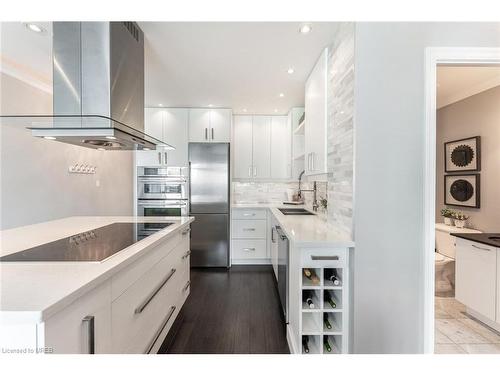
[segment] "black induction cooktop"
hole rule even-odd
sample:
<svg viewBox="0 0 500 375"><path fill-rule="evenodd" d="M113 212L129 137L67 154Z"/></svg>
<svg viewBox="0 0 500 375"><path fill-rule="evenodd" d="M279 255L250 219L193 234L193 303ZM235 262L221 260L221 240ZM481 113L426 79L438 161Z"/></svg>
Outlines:
<svg viewBox="0 0 500 375"><path fill-rule="evenodd" d="M71 261L78 261L99 262L145 238L154 233L173 224L174 223L168 222L134 223L126 222L121 223L115 223L97 228L68 237L1 257L0 262L18 262L22 261L37 262L41 261L48 262Z"/></svg>

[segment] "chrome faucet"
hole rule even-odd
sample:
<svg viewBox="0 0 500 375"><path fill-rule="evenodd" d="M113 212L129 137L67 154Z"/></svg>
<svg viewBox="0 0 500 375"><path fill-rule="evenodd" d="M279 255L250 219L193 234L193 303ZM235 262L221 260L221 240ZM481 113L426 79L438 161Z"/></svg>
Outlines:
<svg viewBox="0 0 500 375"><path fill-rule="evenodd" d="M315 212L317 212L319 207L319 205L317 199L317 183L315 180L313 183L313 189L301 189L301 181L302 177L305 172L306 171L302 171L299 176L299 182L298 195L300 200L302 197L302 192L313 192L313 202L312 207Z"/></svg>

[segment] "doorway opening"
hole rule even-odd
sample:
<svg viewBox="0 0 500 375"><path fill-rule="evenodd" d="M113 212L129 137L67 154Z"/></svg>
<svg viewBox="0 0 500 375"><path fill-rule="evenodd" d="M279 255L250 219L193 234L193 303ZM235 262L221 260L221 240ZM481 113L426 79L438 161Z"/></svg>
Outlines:
<svg viewBox="0 0 500 375"><path fill-rule="evenodd" d="M495 293L486 294L483 286L475 282L474 260L469 260L470 253L463 249L463 243L469 243L462 236L482 232L500 232L500 198L490 192L500 166L500 158L493 157L500 154L500 112L498 104L500 100L500 48L429 48L427 52L426 79L426 154L425 177L425 241L424 264L425 271L424 302L425 309L424 328L424 352L437 354L500 353L500 296L496 296L496 273L491 288ZM495 312L487 319L476 311L482 309L482 301L478 307L475 299L481 294L489 308L498 309L498 326ZM484 262L480 253L477 266Z"/></svg>

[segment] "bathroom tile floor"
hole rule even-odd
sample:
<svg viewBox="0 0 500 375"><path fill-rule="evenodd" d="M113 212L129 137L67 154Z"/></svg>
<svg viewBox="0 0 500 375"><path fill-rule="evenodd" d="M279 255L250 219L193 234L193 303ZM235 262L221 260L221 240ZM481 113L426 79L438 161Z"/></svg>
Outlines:
<svg viewBox="0 0 500 375"><path fill-rule="evenodd" d="M465 306L453 298L447 298L435 297L435 354L500 354L500 334L474 319L465 312Z"/></svg>

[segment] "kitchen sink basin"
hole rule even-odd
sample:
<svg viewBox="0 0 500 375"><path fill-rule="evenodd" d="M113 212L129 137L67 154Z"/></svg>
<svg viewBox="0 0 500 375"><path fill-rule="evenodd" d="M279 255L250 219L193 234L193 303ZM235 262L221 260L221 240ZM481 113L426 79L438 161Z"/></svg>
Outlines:
<svg viewBox="0 0 500 375"><path fill-rule="evenodd" d="M315 214L305 209L301 208L278 208L280 209L277 209L285 215L315 215Z"/></svg>

